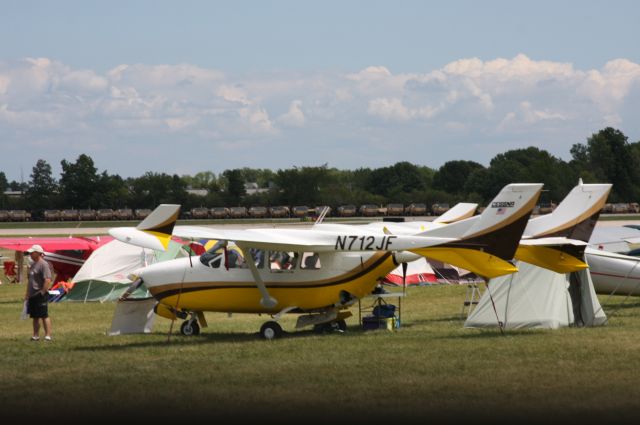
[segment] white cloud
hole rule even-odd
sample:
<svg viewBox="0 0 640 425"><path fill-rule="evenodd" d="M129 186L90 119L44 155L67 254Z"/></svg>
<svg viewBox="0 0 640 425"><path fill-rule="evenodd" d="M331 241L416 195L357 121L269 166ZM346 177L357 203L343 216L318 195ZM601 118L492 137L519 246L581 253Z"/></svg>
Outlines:
<svg viewBox="0 0 640 425"><path fill-rule="evenodd" d="M329 143L339 145L344 155L331 155L329 149L318 150L318 163L349 160L362 157L362 145L369 146L366 158L377 158L383 164L393 160L427 158L438 163L468 154L476 160L528 143L552 147L566 157L572 143L581 142L592 133L607 125L619 126L633 141L639 138L640 128L633 106L640 104L640 65L625 59L614 59L599 69L576 70L571 63L533 60L522 54L510 59L501 58L485 61L475 58L461 59L425 73L394 73L386 66L372 66L353 73L309 72L276 72L235 75L187 64L169 65L122 64L104 73L88 69L77 69L49 58L31 58L10 62L0 62L0 132L3 144L23 145L28 139L51 143L50 149L62 152L65 140L87 147L101 146L100 155L118 155L121 163L131 141L139 150L162 142L174 146L180 140L205 149L241 143L253 146L278 144L299 147L308 159L309 149ZM269 166L269 159L259 156L245 160L259 162L261 167ZM11 159L0 158L0 169L12 166ZM296 155L290 154L286 160L296 164ZM183 161L191 161L185 152Z"/></svg>
<svg viewBox="0 0 640 425"><path fill-rule="evenodd" d="M295 127L300 127L304 126L306 118L302 109L302 101L298 100L293 100L290 104L288 112L280 116L277 121L282 124L286 126Z"/></svg>

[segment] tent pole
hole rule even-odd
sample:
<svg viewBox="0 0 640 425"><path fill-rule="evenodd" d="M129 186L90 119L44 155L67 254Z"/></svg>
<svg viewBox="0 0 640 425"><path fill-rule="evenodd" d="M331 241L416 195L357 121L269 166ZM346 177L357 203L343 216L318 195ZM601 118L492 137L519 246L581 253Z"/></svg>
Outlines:
<svg viewBox="0 0 640 425"><path fill-rule="evenodd" d="M489 284L489 279L485 281L486 288L490 298L494 312L496 316L496 319L499 326L500 332L503 336L504 334L503 324L499 319L499 318L495 304L494 300L490 291Z"/></svg>

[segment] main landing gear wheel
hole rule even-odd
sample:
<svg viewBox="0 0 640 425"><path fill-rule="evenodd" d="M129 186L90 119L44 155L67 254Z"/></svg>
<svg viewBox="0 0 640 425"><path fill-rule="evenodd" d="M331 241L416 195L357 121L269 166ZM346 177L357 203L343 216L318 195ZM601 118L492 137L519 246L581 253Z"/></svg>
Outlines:
<svg viewBox="0 0 640 425"><path fill-rule="evenodd" d="M183 322L180 328L180 330L181 334L186 336L199 335L200 331L200 327L197 322L197 321L188 320L184 322Z"/></svg>
<svg viewBox="0 0 640 425"><path fill-rule="evenodd" d="M278 323L274 321L269 321L262 325L260 330L260 334L264 339L269 340L276 339L281 337L283 333L282 327Z"/></svg>

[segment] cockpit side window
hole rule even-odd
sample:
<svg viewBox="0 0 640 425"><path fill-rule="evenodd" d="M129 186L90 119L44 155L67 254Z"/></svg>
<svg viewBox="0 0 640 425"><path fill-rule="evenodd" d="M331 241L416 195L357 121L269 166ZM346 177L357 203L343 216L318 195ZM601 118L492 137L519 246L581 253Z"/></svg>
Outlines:
<svg viewBox="0 0 640 425"><path fill-rule="evenodd" d="M200 262L206 266L213 268L218 268L221 266L223 258L223 253L207 251L200 256Z"/></svg>
<svg viewBox="0 0 640 425"><path fill-rule="evenodd" d="M316 270L321 268L320 258L318 253L312 252L303 252L302 255L302 260L300 266L301 269L308 270Z"/></svg>

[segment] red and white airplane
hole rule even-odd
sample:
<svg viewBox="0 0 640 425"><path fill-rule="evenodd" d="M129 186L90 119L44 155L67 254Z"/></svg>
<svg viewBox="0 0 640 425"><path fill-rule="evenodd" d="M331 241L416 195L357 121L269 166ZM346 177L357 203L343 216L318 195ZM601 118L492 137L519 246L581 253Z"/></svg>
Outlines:
<svg viewBox="0 0 640 425"><path fill-rule="evenodd" d="M91 237L12 237L0 238L0 248L16 251L15 261L5 260L5 275L14 273L13 277L16 281L20 275L24 259L22 253L35 244L41 245L45 252L45 260L51 264L55 275L53 284L71 279L77 272L85 261L97 248L114 239L110 236L93 236ZM11 272L10 267L15 264L15 269Z"/></svg>

